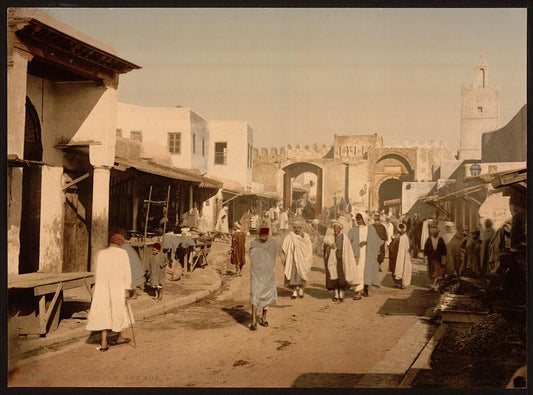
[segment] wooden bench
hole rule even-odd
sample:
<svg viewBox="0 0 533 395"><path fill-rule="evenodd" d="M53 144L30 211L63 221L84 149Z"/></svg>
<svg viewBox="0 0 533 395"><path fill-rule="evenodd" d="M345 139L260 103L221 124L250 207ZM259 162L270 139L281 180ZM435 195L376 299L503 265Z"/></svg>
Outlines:
<svg viewBox="0 0 533 395"><path fill-rule="evenodd" d="M63 291L69 289L80 287L85 287L89 293L92 301L92 291L91 286L95 283L94 273L90 272L58 273L36 273L19 274L8 276L8 291L13 295L8 300L9 304L14 305L24 303L24 300L17 300L21 294L31 295L37 303L37 307L27 319L21 321L22 325L19 328L19 334L37 334L44 336L50 331L55 330L58 326L63 297Z"/></svg>

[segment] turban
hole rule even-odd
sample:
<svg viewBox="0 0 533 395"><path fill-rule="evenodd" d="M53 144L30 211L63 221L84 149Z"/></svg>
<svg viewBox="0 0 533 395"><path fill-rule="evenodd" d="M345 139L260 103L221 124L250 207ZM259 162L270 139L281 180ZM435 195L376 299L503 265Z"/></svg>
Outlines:
<svg viewBox="0 0 533 395"><path fill-rule="evenodd" d="M332 221L331 225L332 227L336 225L340 227L340 229L343 229L344 227L342 223L338 221Z"/></svg>
<svg viewBox="0 0 533 395"><path fill-rule="evenodd" d="M264 227L266 228L261 228L259 234L262 235L268 235L269 233L269 228L268 228Z"/></svg>
<svg viewBox="0 0 533 395"><path fill-rule="evenodd" d="M399 223L397 226L398 231L404 231L406 229L406 225L403 223Z"/></svg>
<svg viewBox="0 0 533 395"><path fill-rule="evenodd" d="M124 238L121 234L117 233L114 233L110 238L110 242L111 244L115 244L121 246L124 242Z"/></svg>
<svg viewBox="0 0 533 395"><path fill-rule="evenodd" d="M157 242L153 244L152 247L152 248L156 248L157 250L161 250L161 244Z"/></svg>
<svg viewBox="0 0 533 395"><path fill-rule="evenodd" d="M241 229L241 225L237 220L234 224L234 227L237 229Z"/></svg>

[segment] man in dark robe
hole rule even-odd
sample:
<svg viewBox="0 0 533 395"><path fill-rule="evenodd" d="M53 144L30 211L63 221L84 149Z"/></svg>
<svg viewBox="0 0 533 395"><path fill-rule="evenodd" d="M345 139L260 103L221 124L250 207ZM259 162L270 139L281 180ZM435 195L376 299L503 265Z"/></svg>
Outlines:
<svg viewBox="0 0 533 395"><path fill-rule="evenodd" d="M379 238L385 242L380 246L379 254L377 259L379 266L379 271L382 271L381 265L384 260L385 256L385 243L388 239L387 231L385 226L381 223L381 219L379 213L375 212L373 216L374 221L372 225L376 231Z"/></svg>
<svg viewBox="0 0 533 395"><path fill-rule="evenodd" d="M245 250L246 234L242 231L240 222L234 222L234 231L232 235L231 250L231 264L235 265L235 275L241 276L242 267L245 263Z"/></svg>
<svg viewBox="0 0 533 395"><path fill-rule="evenodd" d="M483 277L486 275L488 267L489 259L489 250L490 242L493 237L495 233L491 219L486 219L484 225L485 227L480 236L481 243L480 248L480 254L481 276Z"/></svg>
<svg viewBox="0 0 533 395"><path fill-rule="evenodd" d="M443 279L445 275L445 265L443 259L447 253L446 246L442 237L439 237L439 230L436 226L430 229L430 236L425 243L424 250L424 254L427 258L429 275L433 280L432 288L437 289L439 281Z"/></svg>

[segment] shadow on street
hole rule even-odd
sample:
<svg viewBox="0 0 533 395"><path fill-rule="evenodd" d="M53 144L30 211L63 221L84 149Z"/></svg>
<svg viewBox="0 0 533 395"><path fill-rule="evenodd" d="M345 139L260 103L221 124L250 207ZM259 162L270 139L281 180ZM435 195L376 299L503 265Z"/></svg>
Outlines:
<svg viewBox="0 0 533 395"><path fill-rule="evenodd" d="M297 377L292 386L294 388L332 388L375 387L397 387L401 382L403 378L403 374L366 374L344 373L304 373Z"/></svg>
<svg viewBox="0 0 533 395"><path fill-rule="evenodd" d="M238 323L246 327L250 324L252 316L251 312L248 311L244 309L244 306L240 305L237 306L229 308L222 308L221 310L228 314L229 315Z"/></svg>

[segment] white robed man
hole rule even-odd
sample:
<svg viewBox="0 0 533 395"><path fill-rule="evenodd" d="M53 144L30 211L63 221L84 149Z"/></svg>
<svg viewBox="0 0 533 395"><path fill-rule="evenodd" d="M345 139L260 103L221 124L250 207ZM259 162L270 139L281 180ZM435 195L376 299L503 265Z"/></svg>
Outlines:
<svg viewBox="0 0 533 395"><path fill-rule="evenodd" d="M303 299L304 295L304 288L307 282L312 263L313 255L313 251L312 242L309 235L302 231L302 221L296 221L293 225L293 229L285 238L282 245L282 261L284 268L285 279L284 284L292 289L291 299L296 299L297 296Z"/></svg>
<svg viewBox="0 0 533 395"><path fill-rule="evenodd" d="M356 263L356 277L355 281L356 285L355 289L356 293L353 300L361 300L361 295L366 296L370 296L369 288L372 286L380 287L379 272L379 268L377 259L380 252L380 247L384 242L379 237L374 227L367 225L364 219L363 214L359 212L355 215L356 224L348 233L348 237L352 245Z"/></svg>
<svg viewBox="0 0 533 395"><path fill-rule="evenodd" d="M341 221L332 221L332 228L328 229L324 238L324 258L326 269L326 288L329 290L334 290L334 295L332 299L335 302L344 302L344 292L350 288L354 283L356 276L356 269L355 260L352 247L345 233L341 231L345 228Z"/></svg>
<svg viewBox="0 0 533 395"><path fill-rule="evenodd" d="M283 209L280 214L279 219L279 228L280 232L283 232L289 229L289 224L288 209Z"/></svg>
<svg viewBox="0 0 533 395"><path fill-rule="evenodd" d="M98 351L105 352L110 348L107 339L108 331L118 332L116 344L128 343L131 339L122 337L122 331L132 326L134 321L132 313L126 301L126 295L131 284L131 274L128 253L122 247L125 238L116 232L110 238L110 243L109 247L100 251L97 255L95 263L95 284L93 298L88 316L86 329L92 331L101 331L101 343Z"/></svg>
<svg viewBox="0 0 533 395"><path fill-rule="evenodd" d="M394 245L391 245L390 256L389 258L391 263L393 263L393 271L391 266L391 268L393 279L398 285L400 289L405 289L411 284L412 270L412 264L409 249L410 244L409 242L409 238L406 233L406 225L403 223L399 223L397 227L400 236L395 240Z"/></svg>
<svg viewBox="0 0 533 395"><path fill-rule="evenodd" d="M269 236L269 228L261 228L259 232L259 238L251 242L249 251L250 263L250 300L252 307L252 322L250 326L250 330L256 330L257 324L257 310L262 307L262 314L258 324L267 328L269 324L266 319L268 307L276 302L277 298L277 291L275 277L275 264L277 249L277 245L274 239Z"/></svg>

